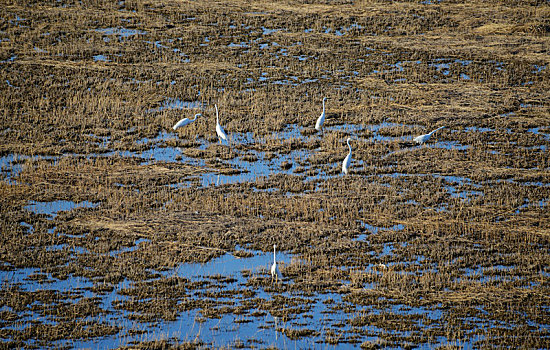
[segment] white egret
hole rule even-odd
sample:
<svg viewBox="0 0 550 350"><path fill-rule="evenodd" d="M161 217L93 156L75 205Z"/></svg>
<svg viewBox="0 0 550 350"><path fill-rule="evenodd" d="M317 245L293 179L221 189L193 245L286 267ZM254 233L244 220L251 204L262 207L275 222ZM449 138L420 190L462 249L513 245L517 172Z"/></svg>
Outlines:
<svg viewBox="0 0 550 350"><path fill-rule="evenodd" d="M219 141L220 145L222 143L222 139L228 142L228 137L223 128L219 123L219 116L218 111L217 104L215 105L216 113L216 132L218 136Z"/></svg>
<svg viewBox="0 0 550 350"><path fill-rule="evenodd" d="M346 176L349 172L349 167L351 163L352 153L352 149L350 143L351 137L348 137L346 141L347 144L349 148L349 152L345 158L342 164L342 172L346 174Z"/></svg>
<svg viewBox="0 0 550 350"><path fill-rule="evenodd" d="M271 269L272 283L274 278L276 283L277 283L279 278L283 279L282 278L282 275L278 268L276 260L276 246L275 243L273 247L274 251L274 261L271 267Z"/></svg>
<svg viewBox="0 0 550 350"><path fill-rule="evenodd" d="M316 122L315 129L319 131L320 131L323 124L324 124L325 118L325 101L329 98L325 97L323 99L323 109L321 114L317 120Z"/></svg>
<svg viewBox="0 0 550 350"><path fill-rule="evenodd" d="M187 118L187 117L182 119L176 123L173 127L173 130L177 130L177 129L187 125L195 121L198 116L202 116L202 114L201 113L197 113L192 119Z"/></svg>
<svg viewBox="0 0 550 350"><path fill-rule="evenodd" d="M420 144L422 144L428 141L434 133L441 129L445 127L446 126L442 126L434 130L427 134L421 135L414 138L414 141Z"/></svg>

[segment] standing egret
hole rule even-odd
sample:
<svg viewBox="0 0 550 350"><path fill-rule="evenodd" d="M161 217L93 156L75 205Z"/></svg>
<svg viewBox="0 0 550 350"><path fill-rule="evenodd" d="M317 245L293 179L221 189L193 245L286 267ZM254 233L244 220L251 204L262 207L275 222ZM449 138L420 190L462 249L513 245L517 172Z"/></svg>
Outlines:
<svg viewBox="0 0 550 350"><path fill-rule="evenodd" d="M316 122L315 129L319 131L320 131L323 124L324 124L325 118L325 101L329 98L325 97L323 99L323 109L321 114L317 120Z"/></svg>
<svg viewBox="0 0 550 350"><path fill-rule="evenodd" d="M182 119L176 123L173 127L173 130L177 130L177 129L187 125L195 121L198 116L202 116L201 112L197 114L196 113L193 119L186 118L188 117Z"/></svg>
<svg viewBox="0 0 550 350"><path fill-rule="evenodd" d="M445 127L446 126L442 126L434 130L427 134L421 135L414 138L414 141L418 143L418 144L422 144L428 141L434 133L441 129Z"/></svg>
<svg viewBox="0 0 550 350"><path fill-rule="evenodd" d="M276 283L277 283L279 278L283 279L282 278L282 275L278 268L276 260L276 246L275 243L273 247L274 251L274 261L271 267L271 269L272 283L274 278Z"/></svg>
<svg viewBox="0 0 550 350"><path fill-rule="evenodd" d="M346 141L347 144L349 148L349 152L345 158L342 164L342 172L346 174L346 175L349 174L349 167L351 162L352 154L352 149L350 143L351 137L348 137Z"/></svg>
<svg viewBox="0 0 550 350"><path fill-rule="evenodd" d="M222 143L222 139L228 142L228 137L223 128L219 123L219 116L218 111L217 104L215 105L216 113L216 132L218 136L219 141L220 145Z"/></svg>

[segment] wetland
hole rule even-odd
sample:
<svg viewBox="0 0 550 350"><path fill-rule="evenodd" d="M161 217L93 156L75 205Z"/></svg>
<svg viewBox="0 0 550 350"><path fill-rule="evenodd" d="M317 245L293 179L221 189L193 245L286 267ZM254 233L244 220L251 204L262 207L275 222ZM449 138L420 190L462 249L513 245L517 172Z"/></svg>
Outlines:
<svg viewBox="0 0 550 350"><path fill-rule="evenodd" d="M530 348L550 348L550 32L550 5L545 1L257 1L95 0L87 1L7 1L0 9L0 348L200 349L205 348ZM230 142L217 141L215 104ZM274 243L282 279L275 283L270 273ZM352 160L348 176L340 171L352 136ZM327 97L325 122L320 132L313 127L322 110L322 97ZM171 127L180 119L202 113L194 122L174 131ZM413 141L414 137L445 126L422 145Z"/></svg>

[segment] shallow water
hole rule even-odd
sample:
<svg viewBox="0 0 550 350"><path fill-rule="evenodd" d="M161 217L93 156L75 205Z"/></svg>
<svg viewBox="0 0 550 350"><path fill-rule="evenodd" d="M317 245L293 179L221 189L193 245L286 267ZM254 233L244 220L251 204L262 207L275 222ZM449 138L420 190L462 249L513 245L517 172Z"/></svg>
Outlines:
<svg viewBox="0 0 550 350"><path fill-rule="evenodd" d="M357 306L343 300L341 294L332 292L303 295L299 292L278 292L274 290L267 291L261 288L254 288L254 297L267 303L275 297L300 298L308 307L286 319L282 319L261 306L242 315L231 313L212 318L206 317L197 309L178 313L176 321L150 322L131 321L131 312L115 308L122 301L130 300L128 296L118 292L133 287L134 283L126 280L118 283L112 291L97 293L91 291L96 283L79 276L68 275L66 279L60 280L47 273L43 273L40 268L26 268L13 271L0 271L0 275L3 285L18 285L21 290L33 292L47 290L66 293L72 304L86 298L99 298L100 306L106 313L98 316L100 321L110 325L122 327L123 333L84 341L74 340L56 341L57 346L112 348L141 341L165 339L178 342L193 341L198 335L202 339L208 339L210 346L225 346L229 344L259 344L265 346L309 348L318 346L335 333L341 336L340 348L346 348L358 330L349 325L349 319L362 314L386 313L418 317L419 326L426 318L437 325L442 318L442 311L393 303L390 308L385 307L381 309L375 306ZM251 256L242 258L227 253L206 263L183 263L172 269L160 272L160 279L178 277L194 282L207 282L206 287L235 292L234 297L226 299L216 297L216 303L228 303L233 307L248 307L248 296L243 295L249 288L246 283L252 278L269 276L269 269L273 260L273 251L262 252L245 249ZM50 203L44 202L31 202L26 208L36 213L47 214L52 219L60 212L82 207L95 208L95 204L88 202L55 201ZM14 329L24 330L26 320L47 324L56 324L56 316L43 316L40 312L27 312ZM277 251L276 256L279 267L284 272L287 265L300 262L295 256L286 252ZM404 229L402 223L386 228L363 224L369 233L355 239L362 240L383 230L399 231ZM115 257L121 254L138 250L140 244L150 242L146 239L138 239L133 246L107 253ZM373 337L360 336L361 340L377 341L384 330L372 325L366 328ZM292 339L285 335L286 330L310 332L319 332L318 335ZM378 258L392 256L397 243L385 243ZM372 265L366 268L365 273L380 273L377 266ZM347 312L332 312L333 308L349 308ZM407 336L409 331L395 331L399 336ZM78 246L74 254L86 254ZM46 276L38 281L31 277L36 275ZM214 285L211 281L217 281L220 276L224 279ZM51 249L63 249L63 246L52 246ZM291 279L284 279L282 283L292 283ZM1 311L13 311L8 307L3 307ZM370 283L363 288L375 288ZM197 296L205 291L195 290ZM33 225L23 224L30 230ZM420 348L430 348L427 344ZM244 251L237 246L237 251ZM89 321L97 320L91 317Z"/></svg>
<svg viewBox="0 0 550 350"><path fill-rule="evenodd" d="M122 38L125 38L136 35L143 35L147 34L147 32L142 30L123 28L125 27L111 27L107 28L103 28L94 30L105 35L113 35L118 36Z"/></svg>
<svg viewBox="0 0 550 350"><path fill-rule="evenodd" d="M138 1L86 2L91 11L77 11L83 4L55 2L37 11L12 1L6 10L0 40L8 50L0 59L7 98L15 113L0 132L5 141L0 161L6 219L2 231L15 242L2 250L0 277L5 298L22 291L18 299L0 303L2 342L8 347L112 348L165 339L172 345L200 340L204 348L359 348L412 348L479 348L532 340L526 347L546 348L550 326L544 317L550 312L546 297L548 277L544 215L549 208L547 162L550 131L545 121L547 102L543 93L549 66L539 56L543 35L514 30L508 35L499 35L500 24L529 13L538 21L541 13L523 6L495 26L496 35L481 33L461 11L470 10L481 23L491 23L491 11L476 11L475 6L430 0L416 3L369 2L367 11L351 1L294 7L281 3L245 2L207 8L200 2L143 3ZM233 132L226 147L215 145L214 134L183 141L183 132L173 133L166 116L211 111L213 101L225 101L246 110L250 98L295 93L289 100L278 97L275 112L297 122L269 135ZM288 273L278 287L268 283L273 251L248 250L249 239L286 240L293 228L300 239L292 252L276 252L280 268ZM240 241L236 251L217 251L207 264L180 262L206 259L209 254L179 258L153 250L169 246L181 254L184 240L201 239L190 253L218 247L211 239L224 231ZM123 327L114 335L87 334L84 339L49 341L57 326L74 329L72 321ZM320 97L333 97L324 133L312 133ZM352 173L345 178L340 172L348 135L356 137ZM76 313L72 320L63 320L63 311L97 299L99 311ZM423 145L416 145L412 138L443 123L449 128ZM304 101L316 101L310 124L304 128L303 104L295 117L290 107ZM246 217L248 211L256 197L266 201L266 208ZM476 167L476 155L487 160L487 181ZM171 320L165 309L186 307ZM228 221L205 214L209 205L215 214L227 215ZM474 50L482 36L487 43L481 53ZM153 175L165 167L170 173L157 180ZM135 140L138 131L154 136ZM82 196L99 202L69 200ZM293 340L289 331L305 331ZM81 163L92 174L78 173ZM181 294L171 294L174 280ZM252 256L238 259L243 250ZM183 232L189 224L196 233ZM266 108L261 100L253 107ZM449 37L449 47L440 46Z"/></svg>
<svg viewBox="0 0 550 350"><path fill-rule="evenodd" d="M93 208L97 207L100 203L94 203L87 201L76 203L71 201L61 200L49 202L42 202L30 201L28 205L23 208L38 214L46 214L52 217L55 217L59 211L69 211L75 208Z"/></svg>
<svg viewBox="0 0 550 350"><path fill-rule="evenodd" d="M299 168L308 169L302 165L309 163L310 150L298 149L283 153L270 153L268 158L265 152L261 152L251 149L242 150L234 149L235 157L229 160L217 160L222 163L240 171L238 174L227 175L208 171L197 175L200 179L202 186L230 184L248 182L253 182L262 177L267 178L274 174L291 174L298 175L294 172ZM181 162L198 166L205 166L205 160L186 156L181 149L174 147L166 147L164 143L177 136L173 133L161 132L155 139L142 139L137 141L138 144L146 144L152 147L142 152L114 152L125 157L137 156L143 159L144 163L161 162ZM303 136L301 132L302 128L295 125L285 128L282 132L270 135L271 139L282 141L286 139L295 138L305 141L316 136ZM238 144L249 145L265 142L265 138L255 139L252 133L231 133L232 145ZM306 176L305 181L333 178L322 171L317 174L312 176ZM200 138L195 141L200 142L199 149L205 149L212 143ZM352 130L351 125L334 126L331 130ZM191 178L188 182L172 185L172 187L183 186L192 186L194 182ZM361 160L354 160L354 166L359 167L363 164ZM244 160L243 156L254 156L254 161ZM290 164L289 168L283 169L283 164ZM333 168L341 165L334 163ZM223 144L229 147L231 145Z"/></svg>
<svg viewBox="0 0 550 350"><path fill-rule="evenodd" d="M110 60L104 55L97 55L93 56L94 61L110 62Z"/></svg>
<svg viewBox="0 0 550 350"><path fill-rule="evenodd" d="M178 342L192 341L197 338L208 340L210 346L218 347L243 344L264 346L308 348L324 345L328 335L334 332L342 336L341 341L335 348L351 347L351 341L357 330L349 325L349 320L359 315L380 314L412 316L420 328L441 327L445 319L445 309L414 307L398 303L378 307L374 305L360 306L342 300L342 294L318 292L305 296L300 293L280 292L254 287L255 297L266 303L278 296L303 299L308 308L287 319L280 319L269 310L259 307L244 314L222 313L218 318L206 317L199 308L177 314L177 321L145 322L132 321L132 312L114 307L130 298L119 291L133 288L134 282L125 280L117 284L111 292L95 293L91 291L96 283L82 277L69 275L62 281L36 267L0 272L3 285L17 285L24 291L50 290L70 294L73 303L84 298L99 298L101 307L106 313L93 320L123 327L123 331L113 336L105 336L88 341L66 340L55 342L59 346L112 348L140 341L166 339ZM249 251L251 257L239 258L227 253L204 264L181 264L173 269L159 272L160 279L175 277L185 278L193 282L207 282L208 287L221 276L223 280L214 288L235 293L233 298L217 298L217 302L228 303L232 307L245 307L250 299L243 294L249 289L247 282L252 278L269 278L269 270L273 257L272 252ZM274 174L294 174L299 166L307 168L312 151L298 148L285 154L275 153L274 157L266 157L264 152L245 148L234 150L236 157L222 162L242 172L235 175L223 175L206 171L198 175L202 187L255 181L261 177L268 177ZM187 162L199 166L205 166L205 161L185 156L179 148L166 147L166 142L176 136L171 132L160 132L155 138L138 140L138 144L147 145L148 149L141 152L123 152L123 156L140 156L144 163L167 162ZM389 173L379 177L432 177L443 181L442 185L450 197L468 201L483 194L481 185L466 177L431 174ZM413 271L398 273L414 275L430 266L423 255L412 256L411 261L394 262L397 252L407 246L397 242L385 242L371 253L377 260L387 262L385 268L410 267ZM524 283L521 277L502 276L513 272L514 266L496 265L490 268L480 266L464 269L455 281L472 280L481 283ZM52 202L30 201L23 209L54 219L59 212L82 208L96 209L100 203L57 200ZM326 132L337 131L352 135L368 129L373 135L370 140L385 141L392 139L379 134L385 128L402 127L406 130L417 126L381 123L373 125L360 125L346 124L327 127ZM23 330L30 321L46 324L56 324L56 318L32 311L21 315L20 322L6 329ZM361 222L364 231L352 241L367 242L370 237L384 231L400 232L406 228L402 223L382 228ZM302 127L289 125L280 132L268 136L276 140L296 139L306 141L319 135L304 136ZM474 328L462 345L473 347L481 337L474 332L492 321L485 318L468 317L463 320ZM362 341L376 342L388 330L368 325L358 337ZM13 176L22 170L17 167L22 157L12 156L1 157L3 172ZM256 139L252 133L233 133L233 140L244 145L266 142L265 138ZM459 150L469 148L456 142L433 140L431 144L416 147L446 148ZM111 258L140 250L139 245L150 241L142 238L135 241L133 246L106 253ZM277 259L281 270L299 259L286 252L277 252ZM69 247L62 244L48 247L48 251L71 249L73 256L91 253L80 247ZM318 331L318 335L291 339L284 333L289 330ZM518 208L516 214L529 208L540 209L548 206L547 199L532 203L528 201ZM360 272L368 274L382 274L384 270L377 264L369 264ZM200 104L174 102L165 108L203 108ZM335 176L319 172L315 175L306 176L303 181L324 180ZM466 132L492 132L490 128L467 128ZM204 298L205 290L198 289L190 292L197 298ZM413 331L395 331L396 336L409 337ZM549 326L533 321L528 322L538 330ZM366 283L361 288L366 290L377 288L376 283ZM35 228L26 222L20 222L29 233ZM436 341L440 344L448 343L448 339L440 335ZM203 150L210 145L206 140L198 139ZM526 182L524 186L545 186L549 184ZM103 147L109 149L109 139L101 139ZM256 159L252 161L244 160L244 155L253 155ZM432 348L430 343L416 345L421 348ZM540 128L528 130L534 134L542 133ZM281 169L284 161L292 164L289 168ZM404 136L397 139L410 141L412 136ZM171 186L191 186L191 182ZM333 308L348 310L332 313ZM1 311L13 311L8 307L4 306ZM362 162L356 161L355 166L361 166ZM37 281L33 276L44 276ZM293 283L287 278L283 283Z"/></svg>
<svg viewBox="0 0 550 350"><path fill-rule="evenodd" d="M362 221L360 221L361 226L369 232L358 236L353 240L356 241L363 241L367 240L370 235L379 233L381 231L400 231L404 229L406 227L402 224L397 224L390 227L384 227L374 226L369 224ZM390 251L384 251L387 253L391 252L391 248Z"/></svg>
<svg viewBox="0 0 550 350"><path fill-rule="evenodd" d="M5 176L5 180L9 183L13 183L13 178L18 176L21 171L22 171L23 167L21 161L30 158L27 156L23 156L15 154L10 154L0 157L0 169L1 173Z"/></svg>
<svg viewBox="0 0 550 350"><path fill-rule="evenodd" d="M199 334L202 339L209 339L212 346L221 346L240 341L245 342L252 341L259 342L265 346L290 347L288 346L311 347L316 339L291 340L282 332L285 328L298 329L305 325L312 326L311 321L317 322L319 330L332 324L345 322L344 315L325 315L327 301L341 302L341 296L336 293L319 294L309 298L311 307L306 314L298 314L291 320L281 320L259 308L256 317L225 314L218 318L203 318L198 309L179 313L177 321L151 322L138 322L129 320L130 313L113 308L114 304L130 298L116 292L133 286L129 281L120 282L112 292L97 294L90 291L94 284L86 278L71 276L64 280L59 280L46 273L46 278L38 283L30 277L37 274L43 275L39 268L27 268L10 272L0 271L0 279L4 285L18 285L21 290L32 292L49 290L70 294L73 303L83 298L100 298L101 307L106 311L103 321L110 325L123 327L127 335L105 336L88 341L68 340L55 342L60 346L112 348L138 341L169 339L182 342L187 341L192 342ZM194 281L211 281L211 277L220 276L233 278L232 282L219 286L225 290L234 290L243 292L249 289L246 285L247 278L243 277L242 271L248 271L255 275L267 275L274 253L249 251L254 256L245 258L237 258L230 254L226 254L205 264L181 264L175 269L161 272L162 278L181 277ZM39 313L26 312L25 317L18 322L19 326L7 329L24 330L26 322L31 320L44 324L56 324L56 317L43 316ZM293 259L293 255L283 252L277 252L278 263L282 268ZM274 295L255 288L256 297L269 301ZM238 297L229 301L237 306L247 298ZM127 250L134 250L141 242L136 242L136 246ZM1 311L9 311L10 307L3 307ZM131 335L130 331L134 332L139 331L136 335ZM293 294L284 293L288 298Z"/></svg>
<svg viewBox="0 0 550 350"><path fill-rule="evenodd" d="M192 264L186 263L180 265L172 271L161 273L167 276L177 276L187 278L193 280L205 278L212 275L217 275L230 276L235 278L237 283L242 284L246 282L241 273L244 269L256 274L260 273L264 274L268 272L273 261L273 252L261 252L244 250L254 256L244 258L238 257L228 253L212 260L205 264L197 263ZM278 265L289 264L294 255L284 252L277 252L276 254ZM237 247L236 250L243 250Z"/></svg>

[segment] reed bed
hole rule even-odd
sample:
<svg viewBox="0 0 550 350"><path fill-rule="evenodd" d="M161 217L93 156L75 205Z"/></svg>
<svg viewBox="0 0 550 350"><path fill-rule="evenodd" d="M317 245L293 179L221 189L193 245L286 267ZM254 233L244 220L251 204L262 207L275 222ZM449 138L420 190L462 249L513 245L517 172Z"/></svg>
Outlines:
<svg viewBox="0 0 550 350"><path fill-rule="evenodd" d="M3 347L78 347L100 339L115 339L107 347L134 348L276 347L282 344L253 336L216 342L196 328L185 329L182 336L150 336L147 328L167 327L175 322L207 325L223 333L223 319L244 327L256 324L299 346L424 347L496 347L549 348L550 156L549 5L543 1L473 1L468 3L399 1L277 1L273 2L217 1L162 1L8 2L0 10L0 171L1 244L0 337ZM240 269L238 274L179 275L179 269L229 258L247 260L264 253L270 258L258 266ZM284 281L274 285L268 272L273 244L292 258L280 263ZM351 175L341 175L341 163L348 150L344 140L354 137ZM215 103L231 143L219 144L215 132ZM329 97L323 132L313 129L324 97ZM425 145L414 144L413 137L446 125ZM186 128L171 130L178 119L204 114Z"/></svg>

